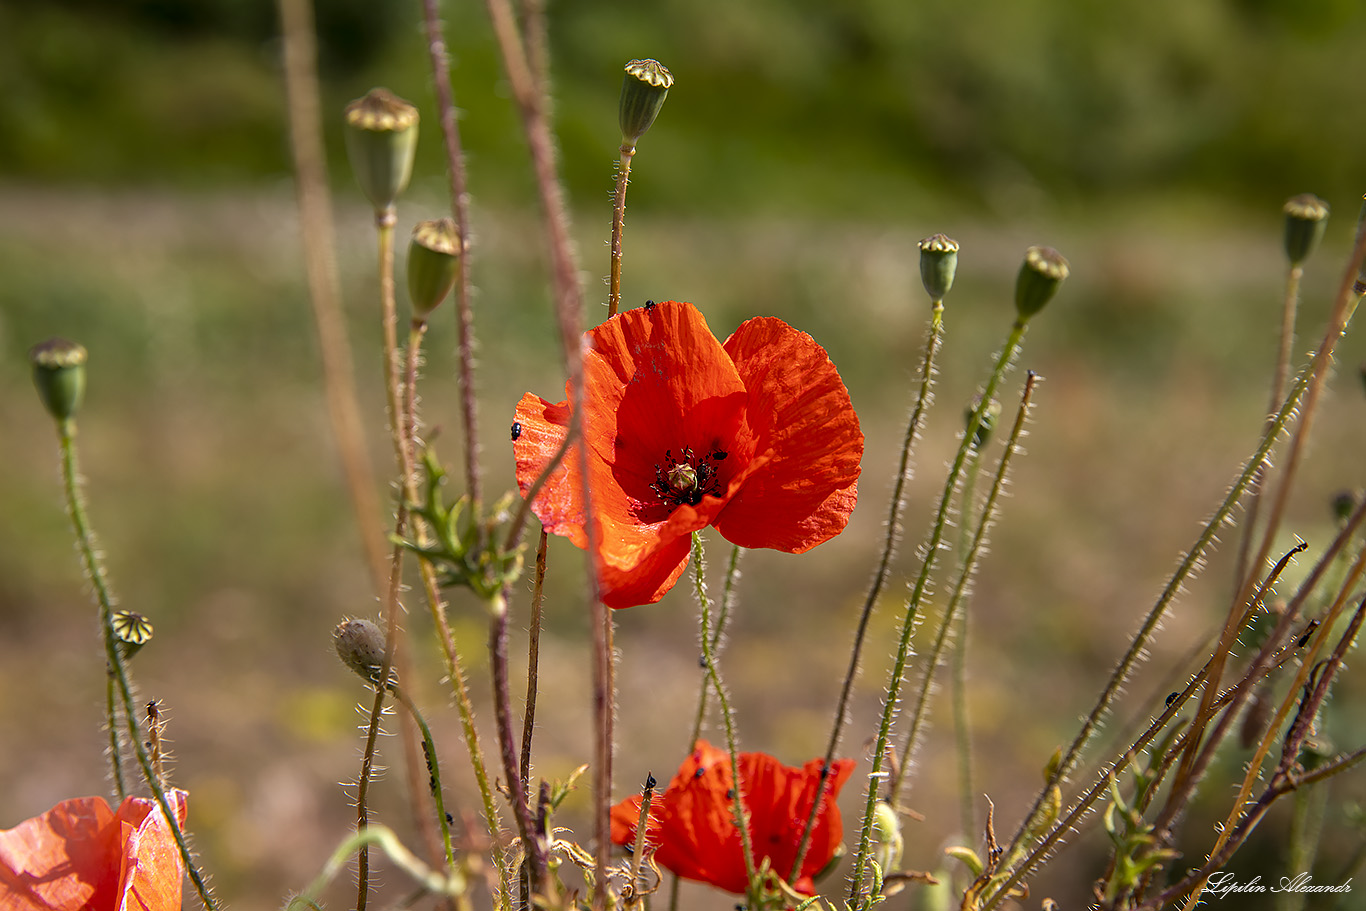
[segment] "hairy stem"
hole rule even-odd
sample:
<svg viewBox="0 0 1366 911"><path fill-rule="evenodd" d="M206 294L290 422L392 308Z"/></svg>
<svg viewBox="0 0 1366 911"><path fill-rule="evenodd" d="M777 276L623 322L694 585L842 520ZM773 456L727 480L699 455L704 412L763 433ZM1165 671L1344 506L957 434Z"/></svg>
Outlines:
<svg viewBox="0 0 1366 911"><path fill-rule="evenodd" d="M970 418L945 482L935 520L921 554L922 565L905 605L894 665L889 675L883 709L872 754L873 769L869 774L866 803L850 889L850 903L857 905L865 887L864 879L871 852L871 841L879 784L886 775L884 767L893 722L899 706L900 692L910 651L910 642L922 601L928 589L929 578L938 557L941 542L948 526L949 513L967 457L984 412L1022 343L1027 326L1023 320L1017 319L1001 351L991 375Z"/></svg>

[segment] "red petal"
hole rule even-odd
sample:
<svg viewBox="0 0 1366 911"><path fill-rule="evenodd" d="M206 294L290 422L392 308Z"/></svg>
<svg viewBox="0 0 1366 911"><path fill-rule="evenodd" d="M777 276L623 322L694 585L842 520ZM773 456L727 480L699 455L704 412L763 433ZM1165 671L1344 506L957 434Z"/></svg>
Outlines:
<svg viewBox="0 0 1366 911"><path fill-rule="evenodd" d="M520 434L513 444L518 485L524 497L527 493L567 437L570 414L567 402L553 404L528 392L520 399L515 412L516 421L520 424ZM575 449L570 449L547 480L532 504L532 510L548 533L570 537L578 547L586 547L586 539L583 535L578 456Z"/></svg>
<svg viewBox="0 0 1366 911"><path fill-rule="evenodd" d="M7 911L77 911L84 908L99 911L178 911L181 905L181 884L183 869L168 825L154 801L128 797L115 815L101 797L66 800L48 812L0 833L0 909ZM187 795L178 790L168 794L183 826Z"/></svg>
<svg viewBox="0 0 1366 911"><path fill-rule="evenodd" d="M748 390L748 416L760 453L770 452L772 458L743 485L714 523L730 542L747 547L768 547L798 554L834 536L845 527L857 493L852 487L859 474L864 441L848 392L824 349L810 337L776 318L756 318L743 323L725 344ZM832 494L847 490L849 495L832 499Z"/></svg>
<svg viewBox="0 0 1366 911"><path fill-rule="evenodd" d="M657 602L683 572L689 551L688 535L710 524L727 500L758 468L751 436L741 433L748 395L734 364L695 307L687 303L665 302L649 309L640 308L618 315L589 333L591 348L585 356L585 433L588 479L598 531L597 563L602 601L615 608ZM565 439L569 422L569 399L555 405L528 393L515 412L522 431L514 444L519 485L524 495ZM532 508L548 531L569 537L580 547L587 547L578 454L572 449L536 498ZM670 453L681 460L686 448L699 456L724 451L725 458L716 462L720 496L705 496L699 504L676 506L663 502L653 486Z"/></svg>

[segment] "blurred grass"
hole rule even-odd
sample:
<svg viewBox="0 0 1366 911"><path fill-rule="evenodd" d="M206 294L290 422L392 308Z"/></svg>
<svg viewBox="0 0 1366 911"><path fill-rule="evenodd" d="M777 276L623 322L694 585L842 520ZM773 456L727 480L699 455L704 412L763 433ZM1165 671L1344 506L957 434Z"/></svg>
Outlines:
<svg viewBox="0 0 1366 911"><path fill-rule="evenodd" d="M681 79L633 168L624 300L692 299L721 338L752 314L776 314L825 344L848 384L868 437L860 506L847 533L800 559L762 551L745 556L740 608L723 662L747 744L796 763L819 752L878 539L925 320L914 241L941 230L963 243L937 397L917 459L899 571L907 575L967 401L1012 318L1009 293L1025 246L1048 242L1070 258L1074 275L1031 331L1019 368L1044 374L1035 419L974 600L971 663L980 783L1008 828L1048 756L1073 725L1260 431L1280 304L1280 202L1305 189L1324 195L1338 212L1305 281L1300 352L1315 342L1352 228L1365 126L1353 116L1365 64L1354 46L1366 13L1356 3L1026 4L987 0L966 17L950 4L729 4L709 0L642 11L594 1L552 10L560 131L591 302L602 298L618 67L629 56L658 55ZM147 698L164 698L200 845L225 897L242 906L268 906L310 878L350 823L349 801L334 783L355 775L357 689L331 654L330 629L342 616L374 613L329 435L295 232L269 4L187 6L0 3L0 172L0 663L0 826L36 813L67 795L102 791L98 641L61 510L54 437L28 382L27 347L57 333L89 347L91 385L79 436L91 510L124 605L152 617L158 637L135 664ZM475 183L477 320L485 459L493 492L512 485L504 432L522 391L557 398L563 387L520 136L477 10L450 11L457 88ZM623 794L649 770L666 780L683 751L698 688L693 606L682 588L657 607L618 613L622 693L616 785ZM587 617L580 602L581 554L554 541L537 771L562 777L588 755ZM324 53L332 109L379 81L425 104L428 90L408 4L348 32L348 5L323 5ZM1362 341L1347 336L1338 393L1326 403L1288 528L1319 545L1329 535L1328 497L1360 485ZM374 462L388 484L369 219L336 158L343 279ZM947 713L940 708L910 800L928 819L908 824L908 863L932 869L957 819ZM1213 627L1227 593L1229 534L1222 552L1171 618L1133 695L1171 689L1172 664ZM414 687L433 718L458 806L475 806L454 718L420 610L412 618L423 676ZM453 322L439 312L429 345L423 410L447 462L458 457ZM893 584L877 618L846 749L855 756L877 710L902 588ZM1037 893L1080 907L1097 860L1088 841L1039 882ZM444 213L435 129L426 129L408 222ZM482 708L485 622L458 594L451 615ZM1329 726L1344 747L1362 742L1362 682L1348 674ZM1364 789L1351 780L1335 785L1334 858L1358 843L1340 811ZM1249 851L1253 872L1275 870L1282 841L1273 819ZM404 825L397 769L380 789L381 817ZM856 824L857 777L845 797L847 831ZM711 542L714 593L728 545ZM1207 833L1213 810L1198 808L1191 832ZM695 907L718 900L700 888L684 892ZM564 818L582 829L583 793Z"/></svg>

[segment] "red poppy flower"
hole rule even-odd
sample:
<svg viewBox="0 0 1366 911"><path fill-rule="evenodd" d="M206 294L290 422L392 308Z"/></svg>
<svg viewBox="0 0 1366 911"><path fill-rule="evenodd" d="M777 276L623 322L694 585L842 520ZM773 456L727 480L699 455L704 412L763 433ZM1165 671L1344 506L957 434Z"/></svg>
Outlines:
<svg viewBox="0 0 1366 911"><path fill-rule="evenodd" d="M657 602L682 574L688 560L691 533L712 524L734 544L801 553L842 532L856 501L863 437L847 390L824 349L809 336L774 318L750 318L722 346L693 305L671 301L622 312L586 334L590 346L585 355L585 432L589 481L599 546L596 562L603 602L617 608ZM514 446L518 482L524 496L565 439L570 419L570 396L556 405L528 392L517 405ZM586 548L579 456L572 447L531 505L546 530Z"/></svg>
<svg viewBox="0 0 1366 911"><path fill-rule="evenodd" d="M100 796L66 800L47 812L0 833L0 908L4 911L178 911L181 906L183 866L170 827L155 800L127 797L115 813ZM177 790L167 792L182 827L186 819L187 793Z"/></svg>
<svg viewBox="0 0 1366 911"><path fill-rule="evenodd" d="M683 762L664 794L651 803L646 843L655 847L654 860L681 877L711 884L731 893L744 894L747 882L740 831L733 821L732 772L728 753L699 740L692 754ZM800 768L787 767L770 755L755 752L739 754L743 801L750 816L750 834L756 868L767 858L773 871L784 878L791 872L801 835L821 782L822 759L813 759ZM793 886L800 894L816 894L812 877L830 862L842 839L842 822L835 800L854 767L854 759L836 760L825 782L824 795L800 874ZM641 799L638 794L611 808L611 838L615 844L635 844Z"/></svg>

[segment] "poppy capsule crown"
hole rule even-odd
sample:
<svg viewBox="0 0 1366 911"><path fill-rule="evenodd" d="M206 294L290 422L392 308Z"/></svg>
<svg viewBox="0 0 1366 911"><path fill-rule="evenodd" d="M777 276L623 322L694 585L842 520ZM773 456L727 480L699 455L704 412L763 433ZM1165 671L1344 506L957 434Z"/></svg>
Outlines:
<svg viewBox="0 0 1366 911"><path fill-rule="evenodd" d="M802 553L843 531L855 503L864 440L847 390L824 349L808 335L775 318L750 318L722 345L693 304L667 301L619 313L589 333L584 367L585 453L572 446L531 505L546 530L587 548L586 515L596 523L596 563L603 602L617 608L657 602L685 571L692 533L711 525L735 545ZM519 487L525 496L566 440L571 414L569 387L563 401L553 403L528 392L518 404L514 420L520 428L513 441ZM591 510L582 502L586 468Z"/></svg>

